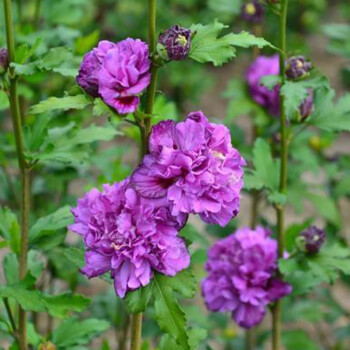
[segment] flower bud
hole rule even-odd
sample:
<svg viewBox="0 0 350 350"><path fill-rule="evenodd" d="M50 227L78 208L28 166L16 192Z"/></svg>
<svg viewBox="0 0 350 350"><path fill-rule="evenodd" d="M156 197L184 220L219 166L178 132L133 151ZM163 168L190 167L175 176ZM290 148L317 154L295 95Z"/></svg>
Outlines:
<svg viewBox="0 0 350 350"><path fill-rule="evenodd" d="M252 23L258 23L262 22L265 10L261 2L257 0L253 0L243 4L241 8L241 18L246 21Z"/></svg>
<svg viewBox="0 0 350 350"><path fill-rule="evenodd" d="M308 254L317 254L320 250L326 240L326 234L324 230L320 229L315 226L311 226L299 234L301 235L297 238L297 245L300 250Z"/></svg>
<svg viewBox="0 0 350 350"><path fill-rule="evenodd" d="M56 350L56 347L52 342L48 341L39 345L38 350Z"/></svg>
<svg viewBox="0 0 350 350"><path fill-rule="evenodd" d="M291 80L297 80L306 77L309 73L312 67L312 64L306 60L304 56L293 56L289 58L288 58L285 63L286 67L286 76Z"/></svg>
<svg viewBox="0 0 350 350"><path fill-rule="evenodd" d="M300 117L301 121L303 121L311 115L313 111L313 91L312 89L308 89L308 95L304 101L302 103L299 108Z"/></svg>
<svg viewBox="0 0 350 350"><path fill-rule="evenodd" d="M4 73L7 69L9 65L8 52L6 48L0 48L0 74Z"/></svg>
<svg viewBox="0 0 350 350"><path fill-rule="evenodd" d="M183 60L187 58L190 50L191 44L191 30L186 28L175 25L165 31L159 35L159 39L157 47L157 52L163 59L168 60L175 60L173 61Z"/></svg>

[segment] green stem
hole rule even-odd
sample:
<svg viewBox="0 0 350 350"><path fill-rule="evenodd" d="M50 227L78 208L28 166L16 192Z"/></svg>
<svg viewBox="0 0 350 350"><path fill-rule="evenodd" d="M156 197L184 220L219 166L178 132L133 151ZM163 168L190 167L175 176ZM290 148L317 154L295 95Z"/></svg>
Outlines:
<svg viewBox="0 0 350 350"><path fill-rule="evenodd" d="M149 46L151 61L151 79L150 84L147 90L147 96L145 112L148 116L144 118L144 120L139 122L141 137L141 144L142 156L148 153L148 140L151 129L152 122L151 117L153 110L157 81L157 67L153 60L156 50L156 0L148 0L149 21L148 24ZM138 313L131 316L131 337L130 350L140 350L142 342L142 313Z"/></svg>
<svg viewBox="0 0 350 350"><path fill-rule="evenodd" d="M42 0L35 0L35 9L33 23L35 28L37 28L39 24L40 16L40 12L41 4Z"/></svg>
<svg viewBox="0 0 350 350"><path fill-rule="evenodd" d="M17 77L13 69L10 66L10 80L9 93L10 107L16 145L16 149L21 178L21 244L19 258L19 276L21 279L26 276L27 270L28 241L29 231L29 219L30 197L30 169L26 161L23 141L22 122L18 93L18 86ZM15 46L13 26L11 0L4 0L5 22L8 54L10 63L15 61ZM19 307L19 328L18 326L19 344L20 350L27 350L26 335L26 314L24 310Z"/></svg>
<svg viewBox="0 0 350 350"><path fill-rule="evenodd" d="M12 330L15 334L17 331L17 329L13 315L8 301L8 298L3 298L3 300L7 314L8 314L9 319L12 329Z"/></svg>
<svg viewBox="0 0 350 350"><path fill-rule="evenodd" d="M284 105L284 97L280 92L280 121L281 143L281 158L280 177L279 192L285 194L287 191L287 176L288 154L287 123ZM281 8L279 28L279 45L280 51L279 55L280 63L280 77L282 86L285 82L285 65L286 43L287 16L288 0L281 0ZM282 300L278 300L272 308L272 350L280 350L281 319L282 307ZM285 205L276 205L277 223L278 256L282 258L285 248L284 225Z"/></svg>
<svg viewBox="0 0 350 350"><path fill-rule="evenodd" d="M131 339L130 350L140 350L141 348L142 340L141 336L142 330L142 313L139 313L131 315Z"/></svg>

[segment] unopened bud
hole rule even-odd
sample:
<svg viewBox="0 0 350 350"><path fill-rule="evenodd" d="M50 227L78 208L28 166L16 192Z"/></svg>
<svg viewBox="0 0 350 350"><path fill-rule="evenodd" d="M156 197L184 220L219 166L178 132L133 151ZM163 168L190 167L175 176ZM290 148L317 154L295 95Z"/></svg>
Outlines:
<svg viewBox="0 0 350 350"><path fill-rule="evenodd" d="M177 61L186 59L189 53L191 45L191 30L186 28L176 25L166 30L160 34L157 49L158 54L165 60L173 60Z"/></svg>
<svg viewBox="0 0 350 350"><path fill-rule="evenodd" d="M0 48L0 74L2 74L8 69L9 65L9 63L8 52L6 48Z"/></svg>
<svg viewBox="0 0 350 350"><path fill-rule="evenodd" d="M312 66L311 62L307 61L304 56L292 56L286 60L286 76L291 80L298 80L307 76L311 70Z"/></svg>
<svg viewBox="0 0 350 350"><path fill-rule="evenodd" d="M48 341L39 345L38 350L56 350L56 347L52 342Z"/></svg>
<svg viewBox="0 0 350 350"><path fill-rule="evenodd" d="M300 117L301 121L302 121L306 119L312 114L313 110L313 105L314 107L313 100L313 90L309 89L308 90L308 95L304 101L302 103L299 108Z"/></svg>
<svg viewBox="0 0 350 350"><path fill-rule="evenodd" d="M253 0L243 4L241 8L241 18L246 21L252 23L261 23L263 19L263 17L265 10L263 4L259 1L257 0Z"/></svg>
<svg viewBox="0 0 350 350"><path fill-rule="evenodd" d="M296 241L299 250L300 250L308 254L317 254L320 250L326 240L326 234L324 230L320 229L315 226L311 226L302 232L300 234Z"/></svg>

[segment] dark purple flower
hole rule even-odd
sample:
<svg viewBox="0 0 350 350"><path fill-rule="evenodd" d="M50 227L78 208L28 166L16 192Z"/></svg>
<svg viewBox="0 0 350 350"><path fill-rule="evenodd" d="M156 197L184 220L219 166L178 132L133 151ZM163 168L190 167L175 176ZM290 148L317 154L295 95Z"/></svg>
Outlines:
<svg viewBox="0 0 350 350"><path fill-rule="evenodd" d="M173 215L186 214L198 214L206 223L213 223L225 226L239 212L240 192L243 185L243 168L245 162L236 149L232 147L229 130L223 125L210 123L201 111L189 114L185 121L177 123L171 120L163 121L153 127L149 142L150 154L145 156L142 163L134 173L132 177L132 186L143 196L147 198L162 198L166 197L170 204Z"/></svg>
<svg viewBox="0 0 350 350"><path fill-rule="evenodd" d="M305 252L311 254L317 254L320 250L326 240L326 234L324 230L320 229L315 226L311 226L302 232L301 233L297 240L297 243L299 247L300 248Z"/></svg>
<svg viewBox="0 0 350 350"><path fill-rule="evenodd" d="M178 25L175 25L165 31L159 35L159 43L163 49L164 47L168 57L164 57L176 61L183 60L187 58L190 50L191 44L191 30L187 28L182 27Z"/></svg>
<svg viewBox="0 0 350 350"><path fill-rule="evenodd" d="M243 328L250 328L260 323L265 315L267 305L291 293L292 287L274 276L276 272L278 256L277 249L277 242L270 237L270 231L262 227L258 227L254 230L247 228L238 229L236 233L218 241L211 247L208 253L208 260L205 267L209 275L202 282L202 293L209 310L223 312L230 311L235 322Z"/></svg>
<svg viewBox="0 0 350 350"><path fill-rule="evenodd" d="M313 91L312 89L308 89L308 94L307 98L303 101L299 108L299 112L300 114L301 120L304 120L312 114L313 110L313 98L314 96Z"/></svg>
<svg viewBox="0 0 350 350"><path fill-rule="evenodd" d="M78 76L76 78L78 84L89 94L94 97L99 97L98 74L108 50L116 46L114 43L107 41L101 41L96 48L85 54L79 70Z"/></svg>
<svg viewBox="0 0 350 350"><path fill-rule="evenodd" d="M138 196L134 189L129 187L129 179L110 185L104 185L103 192L93 189L78 201L77 207L72 210L76 222L68 228L83 236L86 250L85 255L86 266L81 271L90 278L101 275L109 271L114 281L115 289L118 296L123 298L127 292L148 284L153 276L153 271L157 271L169 276L173 276L178 272L188 267L190 262L190 257L184 242L177 234L187 221L187 216L183 214L176 216L171 215L166 199L156 199L148 200Z"/></svg>
<svg viewBox="0 0 350 350"><path fill-rule="evenodd" d="M6 48L0 48L0 74L4 73L7 69L9 67L9 63L8 52Z"/></svg>
<svg viewBox="0 0 350 350"><path fill-rule="evenodd" d="M241 9L241 18L246 21L252 23L261 23L263 19L263 17L265 10L263 4L258 0L253 0L242 4Z"/></svg>
<svg viewBox="0 0 350 350"><path fill-rule="evenodd" d="M116 109L119 114L126 114L134 112L138 107L140 100L138 95L146 89L150 82L150 63L148 45L140 40L128 38L118 43L107 52L98 75L99 93L104 101L109 105Z"/></svg>
<svg viewBox="0 0 350 350"><path fill-rule="evenodd" d="M270 57L266 56L261 56L257 57L255 61L251 64L247 71L246 77L247 79L249 90L253 100L263 107L267 109L269 113L275 116L279 116L279 86L277 85L271 90L261 84L261 78L265 76L272 75L279 75L279 56L275 55Z"/></svg>
<svg viewBox="0 0 350 350"><path fill-rule="evenodd" d="M293 56L289 58L288 58L285 63L286 67L286 75L289 79L294 80L300 79L308 75L312 67L312 66L311 62L307 61L304 56Z"/></svg>

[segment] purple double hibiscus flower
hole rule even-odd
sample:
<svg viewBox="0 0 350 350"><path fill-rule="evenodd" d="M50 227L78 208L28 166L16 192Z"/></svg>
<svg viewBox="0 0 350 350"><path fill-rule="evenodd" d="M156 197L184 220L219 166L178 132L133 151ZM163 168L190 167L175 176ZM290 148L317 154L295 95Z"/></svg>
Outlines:
<svg viewBox="0 0 350 350"><path fill-rule="evenodd" d="M209 311L231 312L234 320L238 325L244 328L250 328L260 323L266 312L267 305L291 293L292 287L288 284L275 277L278 256L277 249L277 242L270 237L270 231L259 226L255 230L244 228L238 230L233 234L216 242L209 250L206 268L208 275L202 282L202 293Z"/></svg>
<svg viewBox="0 0 350 350"><path fill-rule="evenodd" d="M150 82L150 63L148 45L139 39L134 39L128 38L115 44L108 41L101 41L98 46L86 54L83 59L77 78L78 84L88 93L94 97L101 97L107 104L116 109L119 114L126 114L135 112L140 102L139 94L146 89Z"/></svg>

